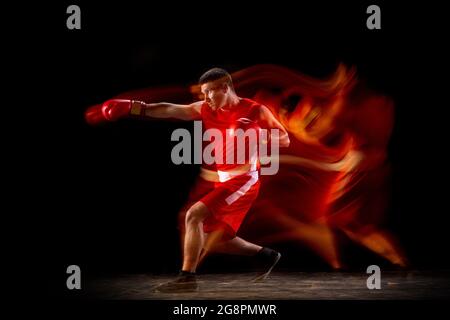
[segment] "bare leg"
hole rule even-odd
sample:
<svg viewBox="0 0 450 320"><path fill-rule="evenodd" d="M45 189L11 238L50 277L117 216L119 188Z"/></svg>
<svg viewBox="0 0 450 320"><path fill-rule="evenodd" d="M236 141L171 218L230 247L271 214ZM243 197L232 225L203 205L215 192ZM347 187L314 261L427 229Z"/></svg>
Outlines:
<svg viewBox="0 0 450 320"><path fill-rule="evenodd" d="M261 246L251 243L239 237L235 237L231 240L212 243L210 244L210 238L215 235L213 233L207 235L206 243L210 245L206 246L205 247L205 251L212 252L230 254L251 256L257 254L262 248Z"/></svg>
<svg viewBox="0 0 450 320"><path fill-rule="evenodd" d="M185 228L184 247L183 262L182 271L195 272L199 262L200 253L204 245L204 240L205 236L203 230L203 222L209 214L208 208L201 202L197 202L187 211L186 216Z"/></svg>
<svg viewBox="0 0 450 320"><path fill-rule="evenodd" d="M266 279L271 272L273 268L278 262L281 256L279 252L268 248L264 248L258 245L249 242L239 237L234 237L233 239L225 241L220 241L221 235L222 235L220 231L216 232L213 232L207 235L207 239L205 242L205 247L200 260L202 261L208 253L214 252L221 253L238 255L257 256L260 262L264 262L265 268L264 272L252 280L254 281L262 281Z"/></svg>
<svg viewBox="0 0 450 320"><path fill-rule="evenodd" d="M204 244L204 240L205 236L203 230L203 222L210 212L202 202L197 202L188 209L185 215L184 227L180 227L181 237L183 241L183 263L182 270L176 280L162 284L156 287L154 291L167 293L174 292L191 292L197 290L197 285L195 272L199 262L199 256ZM182 211L178 218L183 218L184 214Z"/></svg>

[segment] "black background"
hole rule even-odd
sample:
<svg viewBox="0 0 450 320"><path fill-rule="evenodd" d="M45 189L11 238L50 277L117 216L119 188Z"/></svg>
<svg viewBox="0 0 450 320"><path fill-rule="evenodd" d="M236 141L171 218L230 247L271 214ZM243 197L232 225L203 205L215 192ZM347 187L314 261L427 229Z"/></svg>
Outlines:
<svg viewBox="0 0 450 320"><path fill-rule="evenodd" d="M393 197L389 226L399 237L414 265L419 268L449 268L448 243L447 175L445 120L447 62L443 47L445 33L439 16L440 6L376 2L382 9L382 30L366 29L366 9L372 2L329 3L319 2L210 2L190 3L129 1L113 4L107 2L65 1L58 4L41 4L19 10L23 20L31 21L34 27L24 32L33 38L17 38L18 50L16 56L27 75L19 78L17 90L31 102L21 109L32 119L22 119L16 128L24 137L18 148L25 155L18 160L26 174L22 187L28 196L18 203L19 216L30 239L25 246L31 249L30 261L40 261L55 282L49 281L50 290L64 290L65 268L71 264L80 265L84 273L90 275L129 272L174 272L180 267L176 215L186 196L199 168L173 165L170 160L170 133L181 124L125 120L95 128L90 127L84 122L83 113L86 108L127 90L164 85L191 85L208 68L218 66L234 71L259 63L280 64L313 76L321 77L333 72L339 62L356 66L359 77L375 90L391 96L396 104L396 123L389 149L393 168ZM294 270L324 266L307 251L300 249L301 260L288 255L283 267ZM81 8L82 30L66 29L66 7L77 3ZM359 266L376 258L350 246L348 250Z"/></svg>

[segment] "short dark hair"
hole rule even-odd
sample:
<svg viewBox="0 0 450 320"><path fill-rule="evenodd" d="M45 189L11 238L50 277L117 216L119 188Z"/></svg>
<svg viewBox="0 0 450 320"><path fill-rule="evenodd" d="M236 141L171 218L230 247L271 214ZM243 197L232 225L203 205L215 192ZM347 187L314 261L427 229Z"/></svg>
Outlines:
<svg viewBox="0 0 450 320"><path fill-rule="evenodd" d="M223 80L229 87L233 89L233 85L231 76L226 70L219 68L213 68L207 71L200 77L199 82L200 85L210 82L218 80Z"/></svg>

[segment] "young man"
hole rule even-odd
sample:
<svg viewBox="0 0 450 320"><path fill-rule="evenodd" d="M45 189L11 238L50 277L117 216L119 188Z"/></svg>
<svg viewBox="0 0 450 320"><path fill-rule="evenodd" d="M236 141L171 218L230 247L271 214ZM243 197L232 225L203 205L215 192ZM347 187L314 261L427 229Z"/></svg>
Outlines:
<svg viewBox="0 0 450 320"><path fill-rule="evenodd" d="M259 159L250 154L243 163L234 163L238 161L225 161L223 157L231 151L234 155L243 150L237 150L238 144L229 145L224 138L221 146L216 145L220 142L215 141L214 158L219 181L188 209L185 216L183 264L178 278L157 288L158 291L166 292L195 290L197 288L195 272L200 260L202 250L216 252L255 256L267 261L267 270L259 279L265 279L280 258L280 253L268 248L264 248L236 236L236 233L244 218L258 194L259 186ZM204 100L187 105L167 103L153 103L149 104L132 100L109 100L101 106L101 116L108 120L114 120L128 115L157 118L173 118L183 120L201 120L204 128L222 133L224 137L234 130L240 128L244 130L251 128L256 130L265 129L278 129L279 135L268 138L277 139L280 147L287 147L289 143L288 133L273 115L268 108L249 99L239 97L235 92L230 74L223 69L213 68L202 75L199 81ZM222 160L217 159L222 150ZM87 114L87 120L95 116Z"/></svg>

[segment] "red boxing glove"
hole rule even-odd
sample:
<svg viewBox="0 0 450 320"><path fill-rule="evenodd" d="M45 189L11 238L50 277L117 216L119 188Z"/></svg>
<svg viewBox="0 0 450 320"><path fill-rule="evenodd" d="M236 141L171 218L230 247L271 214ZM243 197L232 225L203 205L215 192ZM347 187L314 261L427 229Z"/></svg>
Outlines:
<svg viewBox="0 0 450 320"><path fill-rule="evenodd" d="M103 115L106 120L111 121L115 121L119 119L120 118L125 117L129 115L131 109L132 101L127 99L112 99L103 103L101 110Z"/></svg>
<svg viewBox="0 0 450 320"><path fill-rule="evenodd" d="M86 110L84 114L86 122L91 125L95 125L105 121L105 119L101 111L102 105L94 105Z"/></svg>
<svg viewBox="0 0 450 320"><path fill-rule="evenodd" d="M100 105L96 105L86 110L85 115L85 119L89 124L94 125L105 121L115 121L121 118L129 116L131 111L132 107L133 100L127 99L110 99ZM139 113L141 108L138 109Z"/></svg>

